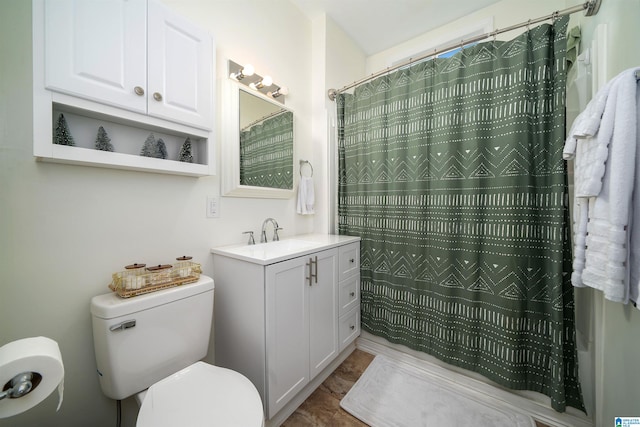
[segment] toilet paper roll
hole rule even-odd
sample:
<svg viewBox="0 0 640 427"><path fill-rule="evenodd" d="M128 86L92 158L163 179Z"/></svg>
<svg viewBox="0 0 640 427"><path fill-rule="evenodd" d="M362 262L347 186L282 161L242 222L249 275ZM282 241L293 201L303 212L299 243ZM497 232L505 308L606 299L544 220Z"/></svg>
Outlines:
<svg viewBox="0 0 640 427"><path fill-rule="evenodd" d="M41 381L27 394L21 397L0 399L0 418L6 418L23 412L35 406L44 400L57 388L59 396L58 411L63 401L64 367L60 351L58 345L55 341L45 337L33 337L14 341L0 347L0 392L6 384L11 381L13 377L24 372L35 372L41 376Z"/></svg>

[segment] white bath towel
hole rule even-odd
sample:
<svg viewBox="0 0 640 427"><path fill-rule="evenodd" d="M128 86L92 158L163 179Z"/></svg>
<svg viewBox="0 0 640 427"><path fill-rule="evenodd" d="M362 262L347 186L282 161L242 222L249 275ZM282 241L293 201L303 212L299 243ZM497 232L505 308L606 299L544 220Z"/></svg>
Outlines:
<svg viewBox="0 0 640 427"><path fill-rule="evenodd" d="M629 262L632 251L640 251L640 247L630 247L631 223L640 224L640 206L635 206L633 196L635 178L640 171L636 157L638 109L636 103L637 85L634 70L627 70L616 77L608 89L607 101L594 140L577 140L576 165L585 166L584 160L590 166L601 161L600 157L588 156L602 147L608 147L601 182L587 186L585 192L576 195L574 219L576 223L575 232L574 271L571 279L575 286L589 286L603 291L606 299L626 303L629 297L629 283L630 273L634 268L640 272L640 266L631 267ZM591 174L576 174L576 188L580 179L598 178L598 167L582 168ZM581 151L581 146L584 142L597 144L597 149L586 148ZM589 132L593 131L594 126L590 125ZM588 219L585 226L585 212Z"/></svg>
<svg viewBox="0 0 640 427"><path fill-rule="evenodd" d="M636 172L634 191L632 197L632 208L634 209L629 226L630 230L630 239L629 246L630 250L629 263L629 299L634 302L640 303L640 166ZM640 144L640 90L636 90L636 116L637 120L636 127L636 140ZM636 164L640 165L640 148L636 148ZM640 304L636 306L640 309Z"/></svg>
<svg viewBox="0 0 640 427"><path fill-rule="evenodd" d="M575 158L574 170L575 180L575 197L588 197L598 195L602 186L602 181L605 171L605 166L608 156L608 146L612 130L615 105L616 90L612 90L616 85L617 80L622 75L618 75L603 87L588 104L584 111L576 117L566 140L563 152L563 158L567 160ZM603 132L599 132L601 127L608 125L608 129ZM605 110L609 111L608 119L604 117ZM603 133L608 133L604 138ZM600 137L595 136L599 133Z"/></svg>
<svg viewBox="0 0 640 427"><path fill-rule="evenodd" d="M303 176L300 180L298 190L297 209L297 213L302 215L313 214L315 213L315 198L313 181L312 177Z"/></svg>

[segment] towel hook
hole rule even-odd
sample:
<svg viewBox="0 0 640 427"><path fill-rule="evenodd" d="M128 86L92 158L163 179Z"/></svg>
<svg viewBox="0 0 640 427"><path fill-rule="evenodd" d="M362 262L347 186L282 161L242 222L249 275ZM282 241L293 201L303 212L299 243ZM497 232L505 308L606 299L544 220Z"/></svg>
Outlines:
<svg viewBox="0 0 640 427"><path fill-rule="evenodd" d="M300 166L300 175L302 178L302 166L303 168L304 164L308 164L311 170L311 173L309 177L313 177L313 174L314 172L312 164L307 160L302 160L302 158L299 162Z"/></svg>

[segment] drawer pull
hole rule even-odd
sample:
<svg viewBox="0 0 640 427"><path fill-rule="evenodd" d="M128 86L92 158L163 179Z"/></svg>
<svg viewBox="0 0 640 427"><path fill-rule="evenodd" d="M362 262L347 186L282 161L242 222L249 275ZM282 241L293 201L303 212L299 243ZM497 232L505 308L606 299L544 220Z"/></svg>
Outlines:
<svg viewBox="0 0 640 427"><path fill-rule="evenodd" d="M135 86L134 89L135 94L139 96L143 96L144 94L144 90L143 88L139 86Z"/></svg>
<svg viewBox="0 0 640 427"><path fill-rule="evenodd" d="M312 279L315 279L315 283L317 284L318 276L318 260L316 255L315 257L315 261L313 258L309 258L309 262L305 264L310 267L309 268L309 276L305 278L309 281L309 286L312 286ZM315 263L315 275L313 272L313 267Z"/></svg>

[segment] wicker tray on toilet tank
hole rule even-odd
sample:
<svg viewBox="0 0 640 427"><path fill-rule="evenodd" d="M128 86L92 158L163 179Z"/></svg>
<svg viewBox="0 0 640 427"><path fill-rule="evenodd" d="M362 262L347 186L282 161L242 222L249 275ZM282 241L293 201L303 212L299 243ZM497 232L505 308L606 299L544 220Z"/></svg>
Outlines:
<svg viewBox="0 0 640 427"><path fill-rule="evenodd" d="M124 271L113 273L111 282L108 287L121 297L127 298L198 281L201 273L201 265L191 261L191 257L184 256L176 259L175 265L164 264L148 267L144 264L137 263L126 266Z"/></svg>

